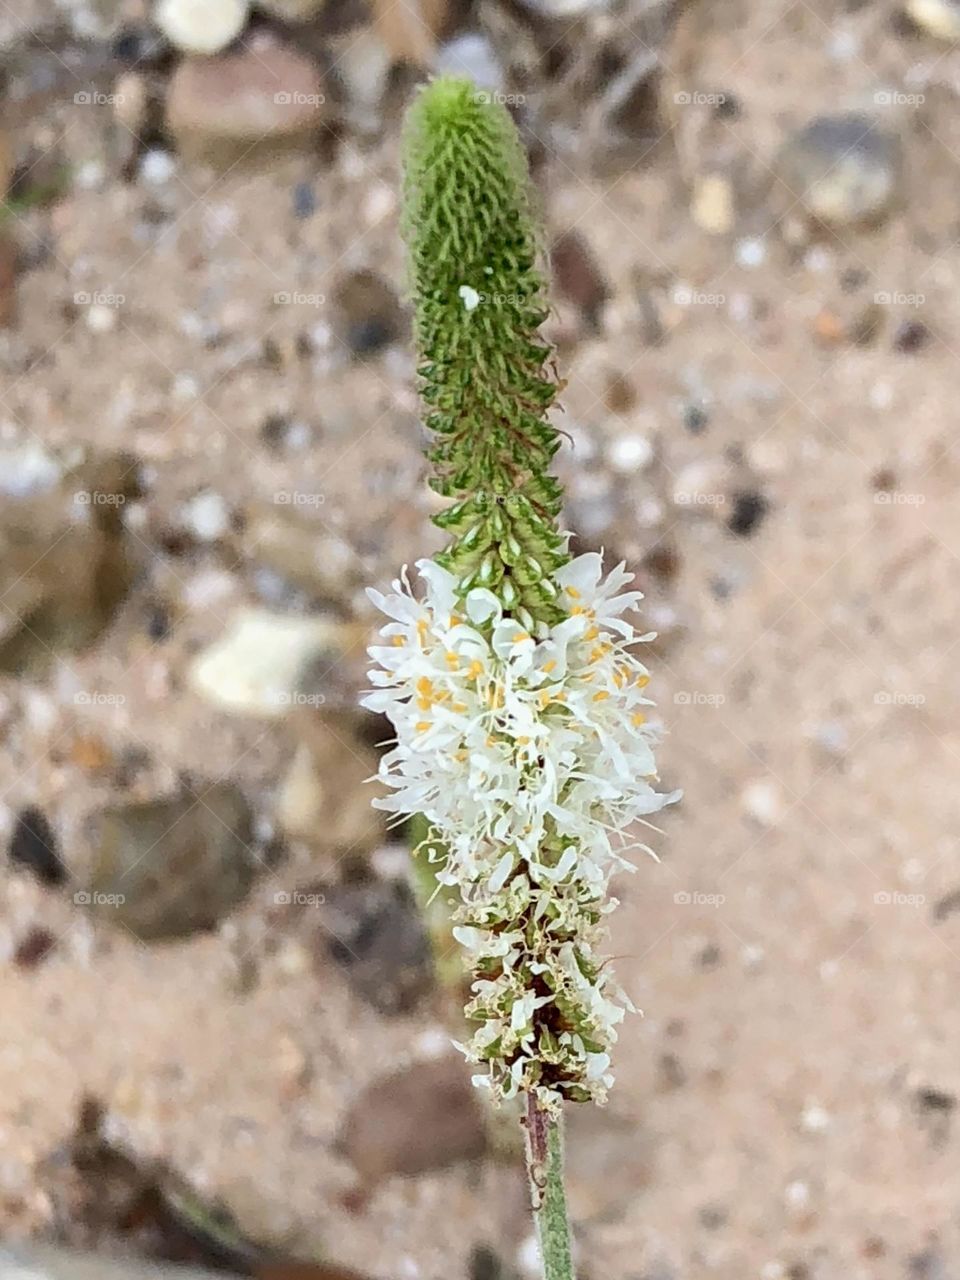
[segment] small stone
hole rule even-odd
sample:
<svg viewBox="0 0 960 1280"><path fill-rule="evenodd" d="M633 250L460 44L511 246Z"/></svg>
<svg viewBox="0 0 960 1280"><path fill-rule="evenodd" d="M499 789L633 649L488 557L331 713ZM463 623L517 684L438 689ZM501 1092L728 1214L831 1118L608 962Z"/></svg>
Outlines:
<svg viewBox="0 0 960 1280"><path fill-rule="evenodd" d="M739 266L749 269L755 269L763 265L766 260L767 250L765 241L758 237L748 237L738 241L735 248L735 257Z"/></svg>
<svg viewBox="0 0 960 1280"><path fill-rule="evenodd" d="M188 534L199 543L214 543L226 536L230 529L230 511L223 497L214 491L205 490L196 494L181 506L179 513L179 520Z"/></svg>
<svg viewBox="0 0 960 1280"><path fill-rule="evenodd" d="M741 794L741 800L745 810L755 821L767 827L776 825L782 813L783 807L782 797L778 786L770 780L759 780L746 785Z"/></svg>
<svg viewBox="0 0 960 1280"><path fill-rule="evenodd" d="M734 534L741 537L749 537L759 525L769 509L768 501L761 493L751 490L737 491L733 496L733 510L727 522L729 530Z"/></svg>
<svg viewBox="0 0 960 1280"><path fill-rule="evenodd" d="M369 1084L354 1101L341 1126L338 1146L353 1164L365 1185L372 1186L392 1175L418 1176L463 1161L480 1159L488 1148L484 1115L470 1078L469 1068L460 1055L450 1055L414 1063Z"/></svg>
<svg viewBox="0 0 960 1280"><path fill-rule="evenodd" d="M344 971L354 991L377 1011L388 1016L408 1013L433 986L435 978L432 951L422 918L407 886L393 882L349 884L326 889L322 916L321 947L321 971L325 956L331 956Z"/></svg>
<svg viewBox="0 0 960 1280"><path fill-rule="evenodd" d="M830 1127L831 1121L829 1114L823 1107L816 1104L809 1104L804 1109L800 1118L801 1127L808 1133L823 1133Z"/></svg>
<svg viewBox="0 0 960 1280"><path fill-rule="evenodd" d="M288 839L297 840L343 859L361 860L377 846L384 832L383 816L370 805L378 790L368 781L377 774L378 762L377 753L357 736L355 726L346 716L334 717L306 712L296 716L295 724L300 740L294 759L281 787L276 816L278 826Z"/></svg>
<svg viewBox="0 0 960 1280"><path fill-rule="evenodd" d="M435 58L438 38L449 23L452 8L448 0L406 0L401 6L389 0L374 0L373 7L376 30L390 53L392 60L428 69Z"/></svg>
<svg viewBox="0 0 960 1280"><path fill-rule="evenodd" d="M88 327L93 333L100 334L111 332L116 328L118 316L118 308L111 306L95 304L89 306L86 310L86 322Z"/></svg>
<svg viewBox="0 0 960 1280"><path fill-rule="evenodd" d="M577 230L570 230L559 236L551 247L550 257L553 277L558 294L577 308L589 326L595 329L601 324L603 306L611 294L595 256L583 236Z"/></svg>
<svg viewBox="0 0 960 1280"><path fill-rule="evenodd" d="M475 32L467 32L440 46L435 56L433 70L436 75L450 74L469 78L483 91L502 91L504 87L504 77L503 70L493 46L485 35Z"/></svg>
<svg viewBox="0 0 960 1280"><path fill-rule="evenodd" d="M696 224L710 235L726 235L732 230L735 220L735 209L733 184L726 174L712 173L698 176L694 183L691 204L691 214Z"/></svg>
<svg viewBox="0 0 960 1280"><path fill-rule="evenodd" d="M324 119L325 96L319 69L309 58L298 52L275 44L202 59L184 59L176 68L169 84L166 111L167 126L182 147L210 158L231 159L248 154L254 147L309 142Z"/></svg>
<svg viewBox="0 0 960 1280"><path fill-rule="evenodd" d="M140 176L145 183L157 186L163 185L172 180L176 172L176 159L170 151L154 148L145 152L140 162Z"/></svg>
<svg viewBox="0 0 960 1280"><path fill-rule="evenodd" d="M114 87L114 114L119 124L136 136L130 141L136 145L136 137L144 132L149 109L150 95L146 78L136 71L128 71L119 76Z"/></svg>
<svg viewBox="0 0 960 1280"><path fill-rule="evenodd" d="M22 969L33 969L38 967L56 950L57 938L50 930L39 926L34 926L17 945L13 957L15 965Z"/></svg>
<svg viewBox="0 0 960 1280"><path fill-rule="evenodd" d="M154 11L154 21L170 42L184 52L203 55L216 54L236 39L245 27L248 18L249 0L203 0L202 4L194 0L159 0Z"/></svg>
<svg viewBox="0 0 960 1280"><path fill-rule="evenodd" d="M212 928L247 895L256 873L251 812L241 791L230 783L200 784L173 797L106 808L95 818L94 869L89 888L74 895L75 904L127 929L139 940L150 941L182 937Z"/></svg>
<svg viewBox="0 0 960 1280"><path fill-rule="evenodd" d="M620 437L611 442L606 451L606 459L613 470L624 475L640 471L647 467L654 457L653 447L645 437L630 435Z"/></svg>
<svg viewBox="0 0 960 1280"><path fill-rule="evenodd" d="M357 270L342 279L335 290L333 300L336 334L354 356L363 357L374 355L403 336L406 327L404 314L394 289L381 276L371 270Z"/></svg>
<svg viewBox="0 0 960 1280"><path fill-rule="evenodd" d="M960 41L960 5L954 0L906 0L905 11L908 16L919 28L941 40L952 42Z"/></svg>
<svg viewBox="0 0 960 1280"><path fill-rule="evenodd" d="M236 614L221 637L195 658L188 675L193 688L210 702L224 710L266 718L281 718L298 706L317 707L325 704L326 695L316 689L304 687L303 680L313 663L323 670L334 667L347 651L356 648L358 626L316 617L289 616L249 607Z"/></svg>
<svg viewBox="0 0 960 1280"><path fill-rule="evenodd" d="M900 145L896 136L883 130L866 115L853 114L817 117L785 143L778 158L778 168L792 198L800 200L812 216L824 223L837 227L879 223L890 212L898 195L901 168Z"/></svg>
<svg viewBox="0 0 960 1280"><path fill-rule="evenodd" d="M932 338L932 333L926 324L919 320L907 320L902 322L897 326L892 339L892 346L895 351L902 354L914 354L921 350L929 344Z"/></svg>
<svg viewBox="0 0 960 1280"><path fill-rule="evenodd" d="M32 806L19 811L8 849L9 859L15 866L31 871L40 882L49 886L59 886L67 880L67 874L61 859L57 838L49 821L39 808Z"/></svg>

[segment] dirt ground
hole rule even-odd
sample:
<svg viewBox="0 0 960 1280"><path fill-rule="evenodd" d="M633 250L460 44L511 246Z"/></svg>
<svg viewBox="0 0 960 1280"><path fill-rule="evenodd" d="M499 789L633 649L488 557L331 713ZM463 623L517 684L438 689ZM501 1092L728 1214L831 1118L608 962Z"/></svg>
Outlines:
<svg viewBox="0 0 960 1280"><path fill-rule="evenodd" d="M551 330L560 344L570 525L638 570L658 639L649 663L668 735L660 753L665 784L686 794L663 818L660 855L621 881L613 944L620 979L645 1014L624 1028L609 1108L571 1117L571 1181L578 1252L584 1277L941 1280L960 1276L957 1100L960 1095L958 848L960 518L953 401L960 336L958 50L902 28L891 5L762 1L695 6L664 44L658 143L602 174L589 150L545 134L539 173L550 237L578 229L610 290L596 331L560 296ZM78 736L145 755L134 794L154 796L185 773L238 780L268 823L292 747L283 727L210 709L185 679L191 656L219 637L239 604L259 601L259 580L224 546L163 547L156 530L199 488L213 489L234 515L293 491L323 495L306 513L336 566L339 610L369 620L362 590L437 545L423 469L412 356L404 338L366 361L350 358L331 301L345 272L371 268L401 290L395 118L373 138L340 137L329 155L293 154L219 170L179 158L163 186L122 178L110 108L78 107L69 63L40 111L11 109L17 153L57 146L74 178L54 205L18 215L13 229L28 264L17 284L17 320L0 335L0 440L130 451L147 469L149 488L130 527L145 573L96 645L38 679L4 677L0 689L0 823L6 841L21 807L38 805L54 823L70 873L84 875L86 817L116 799L115 785L74 747ZM102 1098L113 1133L135 1152L162 1158L257 1235L388 1280L466 1278L469 1251L485 1243L522 1274L532 1274L524 1188L514 1165L491 1160L382 1183L361 1207L344 1205L356 1176L334 1143L341 1117L364 1084L436 1050L450 1029L446 1000L431 996L407 1016L387 1018L356 997L333 965L317 970L294 941L265 948L262 922L273 890L318 870L301 848L214 932L159 946L91 922L68 899L7 868L0 882L0 1232L14 1239L52 1228L40 1165L72 1130L81 1094ZM898 206L876 226L797 231L798 199L768 177L779 144L818 113L867 110L903 140ZM739 203L730 231L711 235L690 213L696 177L718 163L733 176ZM39 923L59 939L49 960L27 969L12 959L25 930ZM675 100L678 94L735 96L739 109L718 124ZM57 17L39 4L2 24L7 47ZM161 643L146 634L148 602L177 600L175 626ZM270 448L262 428L273 416L301 426L297 448ZM77 292L123 296L101 326L73 301ZM239 992L236 968L246 953L256 958L257 983ZM845 327L876 306L868 338L850 342ZM290 1088L290 1052L309 1063L309 1080ZM293 193L308 183L316 210L298 217ZM123 695L77 705L76 689Z"/></svg>

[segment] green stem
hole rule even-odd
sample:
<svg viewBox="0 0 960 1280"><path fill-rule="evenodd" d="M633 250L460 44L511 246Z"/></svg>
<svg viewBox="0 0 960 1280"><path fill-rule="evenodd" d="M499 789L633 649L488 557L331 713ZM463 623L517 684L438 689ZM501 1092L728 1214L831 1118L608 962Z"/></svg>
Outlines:
<svg viewBox="0 0 960 1280"><path fill-rule="evenodd" d="M525 1124L527 1132L527 1163L534 1214L537 1228L545 1280L575 1280L572 1258L563 1171L563 1140L562 1119L554 1118L538 1106L533 1095L528 1095L528 1106Z"/></svg>

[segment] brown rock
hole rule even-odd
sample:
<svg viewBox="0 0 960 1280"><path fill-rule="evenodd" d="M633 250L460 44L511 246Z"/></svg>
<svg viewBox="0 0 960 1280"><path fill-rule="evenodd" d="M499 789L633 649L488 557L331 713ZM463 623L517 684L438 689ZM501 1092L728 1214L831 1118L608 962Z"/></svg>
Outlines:
<svg viewBox="0 0 960 1280"><path fill-rule="evenodd" d="M411 0L400 5L390 0L373 0L375 28L394 59L425 68L431 67L436 51L438 37L442 35L448 23L450 5L444 0Z"/></svg>
<svg viewBox="0 0 960 1280"><path fill-rule="evenodd" d="M177 66L169 86L166 113L167 125L185 151L209 158L229 159L264 145L309 143L325 119L325 97L320 73L314 62L297 52L275 44L253 50L248 48L207 58L187 58Z"/></svg>
<svg viewBox="0 0 960 1280"><path fill-rule="evenodd" d="M609 289L591 249L582 236L574 229L561 234L554 243L551 252L551 263L558 292L580 311L588 325L595 328L599 325L603 306L609 296Z"/></svg>
<svg viewBox="0 0 960 1280"><path fill-rule="evenodd" d="M394 1174L414 1176L446 1167L460 1161L478 1159L487 1151L487 1136L484 1116L466 1064L460 1056L450 1056L413 1064L375 1081L360 1093L343 1122L338 1144L366 1184L372 1185Z"/></svg>

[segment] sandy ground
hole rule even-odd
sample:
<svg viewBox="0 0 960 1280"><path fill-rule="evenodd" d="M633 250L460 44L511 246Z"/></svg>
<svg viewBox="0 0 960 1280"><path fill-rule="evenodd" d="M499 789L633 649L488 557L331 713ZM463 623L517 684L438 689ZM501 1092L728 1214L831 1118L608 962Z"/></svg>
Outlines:
<svg viewBox="0 0 960 1280"><path fill-rule="evenodd" d="M650 666L669 735L661 753L665 784L685 787L685 801L663 819L662 856L622 882L614 945L621 979L647 1016L628 1023L617 1055L617 1086L607 1112L573 1117L573 1200L583 1275L621 1280L954 1277L960 1274L955 1106L960 1090L960 918L935 906L958 887L956 611L960 573L953 393L960 328L954 55L898 34L884 5L724 4L666 51L672 84L735 93L741 107L724 136L755 181L785 134L822 110L865 107L921 60L933 65L923 107L887 108L907 141L903 208L878 230L829 233L798 250L773 196L745 203L733 235L709 237L688 216L689 131L668 119L664 153L601 179L576 155L548 153L541 178L551 231L582 230L613 289L600 335L585 335L570 307L558 303L566 426L576 442L560 464L591 537L639 568L660 639ZM275 305L278 292L331 293L343 270L370 266L400 284L394 128L362 150L346 140L330 165L299 157L219 174L181 164L162 192L114 180L108 127L68 103L21 127L24 138L51 129L91 181L18 228L22 243L49 229L53 253L20 281L18 324L1 339L3 419L48 443L130 449L151 467L150 511L163 512L206 484L238 511L288 488L324 494L310 518L347 547L345 600L431 546L410 355L402 345L363 365L348 361L328 305ZM232 1209L248 1230L384 1278L464 1276L469 1248L485 1241L515 1265L529 1234L520 1180L490 1163L384 1184L359 1213L342 1206L354 1174L332 1147L340 1117L363 1084L434 1047L446 1026L443 1001L389 1020L357 1001L334 968L319 975L291 947L263 950L261 889L220 933L156 948L90 925L22 875L0 883L0 930L9 942L39 920L63 938L57 953L35 971L5 966L0 995L0 1227L13 1236L45 1229L49 1207L37 1182L37 1162L70 1132L82 1092L104 1098L116 1132L136 1150L160 1156ZM98 646L41 683L5 680L0 783L7 813L36 802L55 820L71 870L83 869L82 819L111 795L61 748L77 725L150 755L145 793L187 770L239 778L266 814L290 746L280 729L211 712L182 680L190 652L217 637L250 586L209 552L161 562L142 531L156 582L193 585L201 600L160 650L145 638L136 593ZM858 296L921 294L930 340L915 354L894 350L893 333L919 309L885 304L878 336L866 347L818 339L817 316L850 306L850 273L862 273ZM78 289L125 295L106 334L63 309ZM277 412L307 423L312 442L290 457L267 450L259 430ZM770 507L749 538L727 527L740 490L761 492ZM615 442L639 436L654 446L652 464L629 474L610 470ZM283 1049L292 1040L313 1067L309 1083L291 1093ZM66 706L76 684L124 694L123 706ZM663 342L645 346L640 296L653 293L662 316ZM237 955L251 947L260 965L255 989L237 994ZM317 213L296 220L291 193L304 180L316 186ZM707 408L698 434L683 426L691 402ZM658 572L650 549L669 549L671 573ZM205 324L221 332L212 348L195 337ZM677 303L678 286L714 301ZM763 245L753 267L743 241Z"/></svg>

